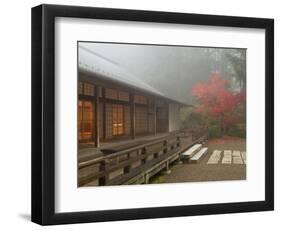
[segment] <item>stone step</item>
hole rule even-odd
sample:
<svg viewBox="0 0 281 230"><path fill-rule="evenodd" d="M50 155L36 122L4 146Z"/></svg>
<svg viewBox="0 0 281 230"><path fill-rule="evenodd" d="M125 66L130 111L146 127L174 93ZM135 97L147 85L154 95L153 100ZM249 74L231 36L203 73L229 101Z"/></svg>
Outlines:
<svg viewBox="0 0 281 230"><path fill-rule="evenodd" d="M235 152L234 150L232 154L233 160L233 164L243 164L243 162L242 158L240 154L240 151L235 150Z"/></svg>
<svg viewBox="0 0 281 230"><path fill-rule="evenodd" d="M194 145L190 148L189 149L182 153L182 157L185 159L189 159L202 148L202 144L196 144Z"/></svg>
<svg viewBox="0 0 281 230"><path fill-rule="evenodd" d="M224 150L224 155L222 160L222 164L231 164L232 162L232 151L230 150Z"/></svg>
<svg viewBox="0 0 281 230"><path fill-rule="evenodd" d="M240 153L242 154L241 155L243 159L245 164L246 164L246 152L244 151Z"/></svg>
<svg viewBox="0 0 281 230"><path fill-rule="evenodd" d="M191 158L189 161L191 163L198 163L208 151L208 148L206 147L203 148L199 150L201 151L198 152L192 157Z"/></svg>
<svg viewBox="0 0 281 230"><path fill-rule="evenodd" d="M214 150L207 163L208 164L218 164L218 163L220 160L222 151L218 150Z"/></svg>

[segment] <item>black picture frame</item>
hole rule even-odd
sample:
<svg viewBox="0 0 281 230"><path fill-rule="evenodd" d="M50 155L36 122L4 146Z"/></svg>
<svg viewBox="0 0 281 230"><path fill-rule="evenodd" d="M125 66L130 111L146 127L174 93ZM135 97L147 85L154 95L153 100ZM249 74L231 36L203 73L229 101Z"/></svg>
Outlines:
<svg viewBox="0 0 281 230"><path fill-rule="evenodd" d="M65 224L91 222L125 220L134 219L155 218L231 213L274 210L274 204L274 19L269 19L194 14L117 9L85 7L53 5L42 5L32 8L32 210L32 221L42 225ZM128 209L63 213L55 213L55 115L55 56L54 35L55 17L62 17L132 21L162 23L219 26L265 29L265 72L266 107L265 115L266 121L265 171L265 201L195 205L148 208Z"/></svg>

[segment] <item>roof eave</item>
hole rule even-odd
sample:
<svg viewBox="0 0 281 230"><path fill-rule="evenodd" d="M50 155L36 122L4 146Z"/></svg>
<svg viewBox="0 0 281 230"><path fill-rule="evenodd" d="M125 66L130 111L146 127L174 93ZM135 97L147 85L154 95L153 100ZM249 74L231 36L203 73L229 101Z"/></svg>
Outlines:
<svg viewBox="0 0 281 230"><path fill-rule="evenodd" d="M158 94L133 85L124 83L125 82L113 80L112 78L108 77L105 75L98 73L94 73L89 70L83 69L84 68L79 68L79 72L80 72L88 76L90 76L98 79L99 80L104 82L117 83L128 88L132 88L138 91L158 97L180 105L183 106L193 106L188 104L178 101L160 94Z"/></svg>

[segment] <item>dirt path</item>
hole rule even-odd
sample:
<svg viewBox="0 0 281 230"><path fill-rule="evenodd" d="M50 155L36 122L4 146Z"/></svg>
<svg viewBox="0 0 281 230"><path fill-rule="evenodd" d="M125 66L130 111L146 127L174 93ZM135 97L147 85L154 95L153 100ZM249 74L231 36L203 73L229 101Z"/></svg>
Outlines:
<svg viewBox="0 0 281 230"><path fill-rule="evenodd" d="M221 159L218 164L211 165L206 163L215 149L220 150L233 150L246 151L246 141L245 139L229 137L223 137L225 138L215 139L209 140L207 145L209 149L208 153L199 163L195 164L180 164L171 166L171 174L167 175L162 175L151 179L151 183L164 183L185 182L208 181L231 180L246 180L246 164L231 164L227 165L225 164L221 164Z"/></svg>

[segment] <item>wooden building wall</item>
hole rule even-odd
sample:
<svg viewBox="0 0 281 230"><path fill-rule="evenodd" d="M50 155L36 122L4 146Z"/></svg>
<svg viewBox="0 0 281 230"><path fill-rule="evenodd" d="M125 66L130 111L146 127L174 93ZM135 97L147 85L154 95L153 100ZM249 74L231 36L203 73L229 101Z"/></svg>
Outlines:
<svg viewBox="0 0 281 230"><path fill-rule="evenodd" d="M100 102L99 107L99 122L98 120L99 124L99 132L100 136L99 134L100 141L103 141L103 106Z"/></svg>
<svg viewBox="0 0 281 230"><path fill-rule="evenodd" d="M159 133L168 132L169 127L169 123L168 112L166 107L158 107L156 111L157 111L156 114L156 121L157 119L156 126L156 132Z"/></svg>
<svg viewBox="0 0 281 230"><path fill-rule="evenodd" d="M124 126L124 131L125 131L124 135L118 137L114 137L113 134L112 114L112 103L106 103L106 107L105 105L106 111L105 117L106 119L106 126L105 131L106 129L106 136L105 134L106 140L110 140L116 138L125 137L129 137L130 135L130 128L131 130L130 121L130 109L128 105L124 105Z"/></svg>
<svg viewBox="0 0 281 230"><path fill-rule="evenodd" d="M136 106L135 115L135 121L136 125L135 126L136 130L136 134L144 134L148 133L148 108L145 106Z"/></svg>
<svg viewBox="0 0 281 230"><path fill-rule="evenodd" d="M148 109L148 133L150 134L154 134L155 132L155 130L154 129L156 124L155 123L156 119L155 121L155 110L154 105L150 105Z"/></svg>
<svg viewBox="0 0 281 230"><path fill-rule="evenodd" d="M180 129L180 106L177 104L173 103L169 103L169 131L172 132L170 131L175 131Z"/></svg>
<svg viewBox="0 0 281 230"><path fill-rule="evenodd" d="M113 132L112 127L112 104L108 103L106 103L106 117L105 115L106 121L106 130L105 128L106 132L106 139L111 139L112 137L112 130Z"/></svg>
<svg viewBox="0 0 281 230"><path fill-rule="evenodd" d="M131 121L130 114L130 108L129 106L125 106L125 134L126 136L130 136L131 124L130 119Z"/></svg>
<svg viewBox="0 0 281 230"><path fill-rule="evenodd" d="M98 120L98 125L99 129L98 131L99 141L103 142L107 142L120 139L127 139L143 135L149 135L172 131L179 129L178 110L179 105L172 103L168 104L167 100L159 99L139 93L134 93L131 91L120 87L115 89L114 86L101 85L100 87L96 87L99 93L98 108L99 113ZM94 107L97 102L95 88L94 84L89 83L89 80L84 81L82 76L82 80L79 84L79 100L92 100ZM113 124L113 105L115 113L117 105L123 107L123 120L122 124L124 128L123 132L119 136L119 133L114 135ZM131 117L133 110L135 113L135 120L133 121ZM133 133L133 130L132 125L136 126ZM134 110L131 109L133 105ZM95 125L95 121L93 125ZM94 130L95 126L93 126Z"/></svg>

